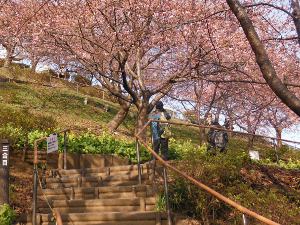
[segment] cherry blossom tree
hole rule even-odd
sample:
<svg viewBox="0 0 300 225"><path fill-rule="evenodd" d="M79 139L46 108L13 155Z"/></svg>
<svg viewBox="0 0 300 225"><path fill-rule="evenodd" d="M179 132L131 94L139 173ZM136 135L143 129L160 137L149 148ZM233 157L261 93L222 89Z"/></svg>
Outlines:
<svg viewBox="0 0 300 225"><path fill-rule="evenodd" d="M278 101L275 101L267 107L266 110L264 117L265 117L266 125L270 126L274 129L276 134L276 138L278 139L277 144L280 149L282 146L282 132L286 129L291 127L297 123L299 123L299 118L289 109L282 103Z"/></svg>
<svg viewBox="0 0 300 225"><path fill-rule="evenodd" d="M58 14L56 29L49 32L55 39L58 45L74 55L81 64L98 78L99 82L115 96L124 101L134 105L138 111L137 132L141 129L147 120L147 116L157 101L167 94L172 88L175 83L191 74L194 67L198 67L198 73L216 73L213 64L206 63L212 58L208 57L211 49L206 49L205 40L200 38L193 41L192 24L181 26L182 19L188 20L199 13L205 14L202 5L197 6L177 1L138 1L128 2L124 1L118 2L105 1L101 2L91 0L84 3L81 1L67 2L58 7L62 12ZM207 69L200 71L199 69L207 64ZM199 26L197 32L201 32L204 27Z"/></svg>
<svg viewBox="0 0 300 225"><path fill-rule="evenodd" d="M4 66L8 68L13 60L22 60L25 56L22 46L25 43L29 43L33 44L39 37L39 33L42 31L41 26L39 26L39 29L34 29L36 26L39 20L37 19L41 11L51 0L39 1L30 0L18 1L9 0L1 2L0 26L1 28L0 35L0 44L5 48L6 52L6 57Z"/></svg>

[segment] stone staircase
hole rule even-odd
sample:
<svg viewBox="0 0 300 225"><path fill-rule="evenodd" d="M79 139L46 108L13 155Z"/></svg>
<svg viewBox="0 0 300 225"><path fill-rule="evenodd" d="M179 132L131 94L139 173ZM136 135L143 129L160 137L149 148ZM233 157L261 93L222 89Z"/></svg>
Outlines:
<svg viewBox="0 0 300 225"><path fill-rule="evenodd" d="M37 220L39 225L55 225L51 211L44 198L46 196L52 208L57 209L61 214L64 225L140 225L163 225L168 224L166 213L156 212L156 194L152 179L153 174L149 164L142 164L142 184L138 185L138 172L137 165L127 165L97 168L75 169L67 170L57 169L51 170L46 179L46 183L44 189L39 188L38 193L38 211ZM31 225L31 216L20 218L19 225ZM174 218L174 224L181 224L179 219Z"/></svg>

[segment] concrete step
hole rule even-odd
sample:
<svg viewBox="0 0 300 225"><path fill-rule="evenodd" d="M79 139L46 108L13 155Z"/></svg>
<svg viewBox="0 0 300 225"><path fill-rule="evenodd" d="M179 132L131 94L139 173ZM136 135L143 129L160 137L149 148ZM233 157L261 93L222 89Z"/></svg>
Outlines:
<svg viewBox="0 0 300 225"><path fill-rule="evenodd" d="M151 211L155 210L156 199L154 197L150 198L134 198L130 199L126 198L114 199L110 199L76 200L56 200L51 203L52 207L59 210L59 212L64 213L77 213L100 212L114 212L147 211ZM40 202L38 205L39 213L49 213L51 212L48 206L45 202Z"/></svg>
<svg viewBox="0 0 300 225"><path fill-rule="evenodd" d="M138 176L136 175L124 175L120 174L122 175L116 175L100 177L84 177L80 176L74 177L68 178L70 177L56 178L47 178L46 181L46 187L54 189L63 187L67 188L68 187L91 187L112 186L122 186L137 185L138 183ZM150 184L149 177L147 174L143 174L142 177L142 183L145 184Z"/></svg>
<svg viewBox="0 0 300 225"><path fill-rule="evenodd" d="M94 221L76 222L63 222L63 225L168 225L168 223L167 219L156 220L152 219L154 220L149 220L143 221L145 220L133 221ZM190 223L187 223L183 220L175 220L177 221L173 224L176 225L186 225ZM54 222L41 222L40 225L56 225L56 223ZM15 225L32 225L32 223L30 222L26 223L22 222L24 223L18 223Z"/></svg>
<svg viewBox="0 0 300 225"><path fill-rule="evenodd" d="M123 198L146 197L152 197L154 194L152 186L146 185L135 185L131 186L112 186L102 187L80 188L68 188L46 189L39 189L38 192L39 198L43 199L43 192L47 197L48 199L55 200L59 200L82 199L95 199L118 198Z"/></svg>
<svg viewBox="0 0 300 225"><path fill-rule="evenodd" d="M59 177L71 177L80 175L85 176L101 176L105 174L106 175L121 174L137 174L138 170L138 166L136 165L126 165L122 166L115 166L111 167L95 168L75 169L66 170L60 169L58 169L52 170L53 174ZM141 168L142 173L147 173L150 169L149 164L143 164L142 163Z"/></svg>
<svg viewBox="0 0 300 225"><path fill-rule="evenodd" d="M149 225L151 221L155 225L156 220L166 219L166 214L153 211L148 212L108 212L86 213L69 213L67 214L61 213L61 215L64 225L67 224L120 224L124 223L125 224L146 224L143 222L148 222ZM44 222L52 222L51 219L53 217L49 214L41 214L41 220L44 224Z"/></svg>

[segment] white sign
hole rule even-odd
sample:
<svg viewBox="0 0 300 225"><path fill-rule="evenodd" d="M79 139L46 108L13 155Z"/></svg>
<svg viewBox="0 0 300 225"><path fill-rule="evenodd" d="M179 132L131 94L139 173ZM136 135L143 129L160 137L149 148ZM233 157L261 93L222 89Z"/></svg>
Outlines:
<svg viewBox="0 0 300 225"><path fill-rule="evenodd" d="M58 139L57 134L52 134L48 137L47 138L47 153L49 153L53 152L58 151Z"/></svg>
<svg viewBox="0 0 300 225"><path fill-rule="evenodd" d="M250 150L249 153L251 159L254 160L260 160L259 153L258 151L254 151Z"/></svg>
<svg viewBox="0 0 300 225"><path fill-rule="evenodd" d="M9 146L7 145L3 145L2 148L2 165L3 167L8 166L9 154Z"/></svg>

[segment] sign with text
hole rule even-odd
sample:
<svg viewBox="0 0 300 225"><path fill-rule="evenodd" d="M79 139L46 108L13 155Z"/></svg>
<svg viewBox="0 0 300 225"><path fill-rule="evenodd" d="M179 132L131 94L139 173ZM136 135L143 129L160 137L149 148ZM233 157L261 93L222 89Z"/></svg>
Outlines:
<svg viewBox="0 0 300 225"><path fill-rule="evenodd" d="M9 160L9 147L10 149L9 141L4 139L5 140L0 140L0 191L0 205L4 204L5 203L9 204Z"/></svg>
<svg viewBox="0 0 300 225"><path fill-rule="evenodd" d="M0 150L0 154L1 160L0 167L8 167L9 165L9 142L6 140L2 140L1 143Z"/></svg>
<svg viewBox="0 0 300 225"><path fill-rule="evenodd" d="M58 139L57 134L52 134L48 137L47 138L47 153L49 153L53 152L58 151Z"/></svg>
<svg viewBox="0 0 300 225"><path fill-rule="evenodd" d="M250 150L249 153L251 159L254 160L260 160L259 152L257 151Z"/></svg>

